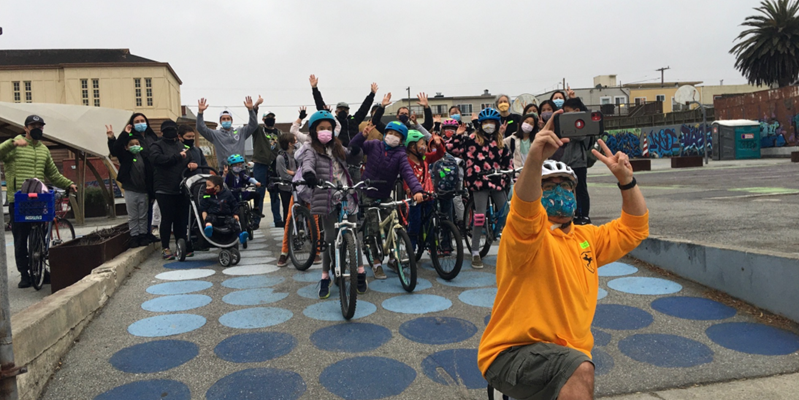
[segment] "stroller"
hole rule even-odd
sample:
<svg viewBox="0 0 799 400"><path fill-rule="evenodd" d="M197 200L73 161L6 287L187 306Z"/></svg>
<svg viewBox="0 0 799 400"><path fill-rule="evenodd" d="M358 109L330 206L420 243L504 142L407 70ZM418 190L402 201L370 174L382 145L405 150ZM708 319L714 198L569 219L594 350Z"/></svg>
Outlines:
<svg viewBox="0 0 799 400"><path fill-rule="evenodd" d="M205 192L205 183L210 174L199 174L189 177L185 177L188 170L184 172L181 184L181 191L183 195L188 196L190 203L187 228L188 243L182 238L177 240L176 260L185 261L189 243L194 251L206 251L212 248L220 248L218 259L223 268L238 264L241 257L239 249L239 237L235 231L223 228L215 229L211 238L207 237L204 232L204 222L199 211L199 204ZM217 173L215 169L205 166L198 168Z"/></svg>

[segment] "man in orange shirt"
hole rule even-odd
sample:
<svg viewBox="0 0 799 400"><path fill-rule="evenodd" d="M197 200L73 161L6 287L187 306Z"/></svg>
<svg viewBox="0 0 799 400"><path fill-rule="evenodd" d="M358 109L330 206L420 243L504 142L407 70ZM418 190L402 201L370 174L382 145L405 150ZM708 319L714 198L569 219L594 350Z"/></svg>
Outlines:
<svg viewBox="0 0 799 400"><path fill-rule="evenodd" d="M565 164L547 159L569 139L559 139L549 125L534 138L522 172L514 188L514 196L497 257L497 292L490 321L481 339L478 354L478 366L486 379L494 388L515 399L571 399L586 400L593 399L594 383L594 366L590 358L594 342L590 329L597 303L598 281L597 268L624 256L648 236L648 212L644 198L636 184L628 157L620 152L613 155L603 141L599 142L606 156L593 150L598 159L606 165L618 180L622 198L622 212L620 218L599 227L592 225L574 226L572 222L576 206L574 191L577 181L576 174Z"/></svg>

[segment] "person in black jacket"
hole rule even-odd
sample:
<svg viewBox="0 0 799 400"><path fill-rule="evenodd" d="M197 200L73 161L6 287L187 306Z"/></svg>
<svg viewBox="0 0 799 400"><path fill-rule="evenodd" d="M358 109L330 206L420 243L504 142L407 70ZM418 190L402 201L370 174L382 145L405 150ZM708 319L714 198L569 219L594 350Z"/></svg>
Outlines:
<svg viewBox="0 0 799 400"><path fill-rule="evenodd" d="M203 173L210 173L209 169L205 169L202 167L208 167L207 161L201 149L195 146L196 133L193 127L185 124L181 124L178 129L178 133L180 140L183 144L184 148L188 150L187 154L191 155L192 161L198 165L198 167L191 170L191 172L187 174L188 177Z"/></svg>
<svg viewBox="0 0 799 400"><path fill-rule="evenodd" d="M200 203L199 207L203 220L205 224L204 231L206 237L211 238L215 229L221 233L227 233L232 232L239 235L239 239L242 244L246 242L248 235L246 231L242 232L239 223L238 225L239 218L236 214L239 207L239 203L235 196L224 185L224 179L220 176L211 176L206 181L206 191Z"/></svg>
<svg viewBox="0 0 799 400"><path fill-rule="evenodd" d="M421 125L427 132L431 131L434 126L434 117L428 101L428 96L424 93L417 94L417 104L423 107L424 115L424 121ZM385 108L391 103L391 93L387 93L384 97L379 107L373 112L372 119L372 123L379 132L385 134L385 128L386 124L382 122L382 118L385 112ZM418 129L415 122L415 116L411 116L409 108L404 106L397 109L396 118L410 129Z"/></svg>
<svg viewBox="0 0 799 400"><path fill-rule="evenodd" d="M341 127L341 131L337 137L341 142L344 147L348 147L349 141L359 133L358 127L360 123L364 121L374 100L375 95L379 86L375 83L371 83L371 91L366 97L356 113L350 116L349 109L349 105L344 102L339 102L336 107L335 112L335 116ZM311 75L309 80L312 87L312 92L317 110L328 110L328 109L317 86L318 80L315 75Z"/></svg>
<svg viewBox="0 0 799 400"><path fill-rule="evenodd" d="M183 172L187 169L194 170L199 166L178 138L178 128L175 122L167 120L161 124L162 139L154 143L149 150L150 160L155 170L153 186L162 217L160 232L162 248L162 257L167 260L171 260L175 257L169 248L171 232L173 231L176 239L186 239L189 207L188 197L181 194L180 185L183 178ZM190 250L186 256L193 255Z"/></svg>
<svg viewBox="0 0 799 400"><path fill-rule="evenodd" d="M133 113L130 118L124 130L120 135L124 134L131 133L138 137L140 144L143 148L143 152L147 152L151 145L160 139L160 138L151 127L149 120L143 113ZM155 197L153 193L149 193L151 194L148 199L149 204L148 213L148 227L152 227L153 213L153 204L155 201ZM146 235L150 242L157 242L160 240L153 234L149 228Z"/></svg>

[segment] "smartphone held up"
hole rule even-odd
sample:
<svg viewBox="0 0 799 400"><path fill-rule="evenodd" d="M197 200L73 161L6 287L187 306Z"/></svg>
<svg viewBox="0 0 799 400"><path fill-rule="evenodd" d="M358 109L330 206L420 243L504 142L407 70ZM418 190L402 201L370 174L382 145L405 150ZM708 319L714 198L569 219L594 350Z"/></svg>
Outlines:
<svg viewBox="0 0 799 400"><path fill-rule="evenodd" d="M555 132L559 138L580 138L590 136L598 136L604 132L604 122L602 113L597 111L588 111L584 112L572 112L554 115L555 120L554 123Z"/></svg>

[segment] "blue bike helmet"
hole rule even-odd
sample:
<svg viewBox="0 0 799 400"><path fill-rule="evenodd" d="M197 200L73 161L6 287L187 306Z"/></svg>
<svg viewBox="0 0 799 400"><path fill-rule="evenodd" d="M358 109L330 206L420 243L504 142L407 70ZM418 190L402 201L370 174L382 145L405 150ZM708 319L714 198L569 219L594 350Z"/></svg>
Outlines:
<svg viewBox="0 0 799 400"><path fill-rule="evenodd" d="M335 117L327 110L319 110L312 115L309 120L309 130L315 133L315 125L324 120L329 120L334 129L336 125Z"/></svg>
<svg viewBox="0 0 799 400"><path fill-rule="evenodd" d="M478 117L478 121L482 123L487 120L493 120L499 123L501 119L500 113L495 109L491 108L485 108L479 113Z"/></svg>
<svg viewBox="0 0 799 400"><path fill-rule="evenodd" d="M407 138L408 134L408 129L406 125L398 121L393 121L389 123L385 126L386 135L390 129L397 132L401 134L403 138L403 141Z"/></svg>
<svg viewBox="0 0 799 400"><path fill-rule="evenodd" d="M230 155L227 159L227 165L231 165L239 163L243 163L246 161L245 160L242 155L236 154L232 154L234 155Z"/></svg>

